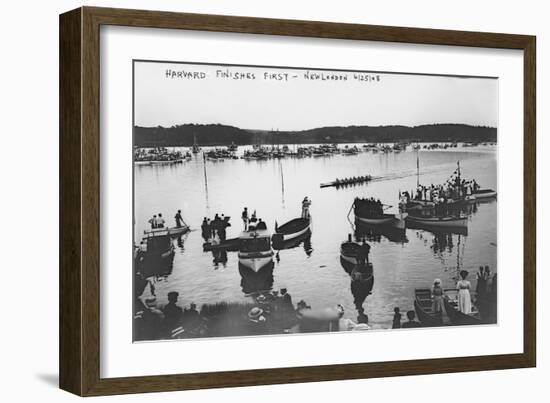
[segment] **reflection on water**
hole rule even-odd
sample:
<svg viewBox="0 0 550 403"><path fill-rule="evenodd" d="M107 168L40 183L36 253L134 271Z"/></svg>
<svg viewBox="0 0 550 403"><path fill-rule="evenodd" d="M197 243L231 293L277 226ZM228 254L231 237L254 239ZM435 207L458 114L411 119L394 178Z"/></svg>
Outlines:
<svg viewBox="0 0 550 403"><path fill-rule="evenodd" d="M410 228L400 231L356 225L348 215L355 197L375 197L385 204L396 206L388 211L397 211L398 193L416 188L416 157L420 160L421 183L443 183L454 170L459 159L464 177L474 178L484 187L497 189L496 149L459 150L451 151L413 151L385 154L361 153L351 156L337 155L325 158L295 158L247 161L242 159L204 162L200 154L182 164L151 166L135 166L135 238L138 244L150 217L160 212L170 220L180 208L185 220L193 228L190 233L174 240L175 249L171 270L164 279L155 284L158 303L166 304L168 291L179 291L179 305L188 306L193 302L200 306L206 303L249 301L251 294L266 290L288 289L296 301L303 300L313 307L323 307L341 304L345 310L345 317L353 319L362 314L368 315L370 324L376 328L391 328L394 307L400 307L403 312L412 308L415 287L430 287L435 278L442 278L444 288L453 288L457 265L473 272L480 265L489 265L495 274L497 270L497 201L460 206L469 217L467 231L434 232L427 228ZM305 236L276 247L274 262L256 273L239 265L237 253L225 250L204 251L200 228L203 218L221 214L231 217L226 239L237 238L243 229L240 214L245 205L265 221L270 232L274 230L275 222L282 223L300 216L301 202L306 195L313 201L310 210L313 219L311 229ZM364 284L355 284L348 273L340 267L339 246L352 233L356 239L366 239L371 245L371 255L376 283L371 290ZM390 178L352 187L320 189L319 185L337 178L368 175ZM242 154L245 147L240 147L238 152Z"/></svg>

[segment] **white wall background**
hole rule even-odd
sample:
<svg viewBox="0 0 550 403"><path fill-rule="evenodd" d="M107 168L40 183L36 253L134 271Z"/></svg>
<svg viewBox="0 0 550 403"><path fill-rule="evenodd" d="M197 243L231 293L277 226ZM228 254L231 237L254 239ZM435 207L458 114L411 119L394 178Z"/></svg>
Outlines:
<svg viewBox="0 0 550 403"><path fill-rule="evenodd" d="M76 401L75 397L57 389L58 343L58 257L58 14L81 5L79 1L61 0L49 2L19 0L3 3L0 41L2 54L0 65L1 142L0 149L0 208L4 219L0 231L3 313L0 334L0 395L3 401L28 401L55 402ZM379 400L416 402L426 400L451 402L482 401L516 402L525 399L535 402L547 401L547 383L550 365L549 343L550 319L544 308L550 304L550 281L546 270L550 256L543 248L550 238L544 234L544 224L550 224L548 211L543 205L550 194L550 189L543 177L550 167L550 140L544 134L549 131L550 86L546 72L550 71L550 28L546 1L463 0L458 2L394 0L390 2L341 0L335 1L278 0L270 2L239 0L216 1L212 0L123 0L119 1L89 1L90 5L311 20L532 34L537 35L538 148L538 368L532 369L290 385L111 397L100 400L112 402L188 401L197 402L272 402L309 400L322 401L348 400L355 401Z"/></svg>

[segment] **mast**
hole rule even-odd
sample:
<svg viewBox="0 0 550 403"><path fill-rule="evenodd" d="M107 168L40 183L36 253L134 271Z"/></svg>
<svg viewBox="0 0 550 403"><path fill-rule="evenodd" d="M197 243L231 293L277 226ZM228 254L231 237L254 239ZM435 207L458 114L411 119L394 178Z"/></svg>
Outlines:
<svg viewBox="0 0 550 403"><path fill-rule="evenodd" d="M205 190L206 202L207 210L209 209L208 190L207 176L206 161L206 156L203 152L203 166L204 174L205 186Z"/></svg>
<svg viewBox="0 0 550 403"><path fill-rule="evenodd" d="M420 174L419 167L419 156L417 152L417 189L419 186L419 172Z"/></svg>

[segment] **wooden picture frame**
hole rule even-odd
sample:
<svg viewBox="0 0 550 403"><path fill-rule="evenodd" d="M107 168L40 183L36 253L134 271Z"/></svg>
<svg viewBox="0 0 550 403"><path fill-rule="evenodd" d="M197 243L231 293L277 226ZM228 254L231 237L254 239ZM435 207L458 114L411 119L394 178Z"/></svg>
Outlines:
<svg viewBox="0 0 550 403"><path fill-rule="evenodd" d="M532 367L536 365L536 288L535 284L536 252L536 149L535 141L536 123L536 42L534 36L365 25L192 14L151 11L83 7L60 15L60 304L60 388L82 396L164 391L350 379ZM318 366L119 378L100 378L100 311L99 306L100 284L99 268L100 228L99 116L100 28L103 24L123 26L325 38L522 50L524 54L524 242L523 246L524 310L524 353L516 354Z"/></svg>

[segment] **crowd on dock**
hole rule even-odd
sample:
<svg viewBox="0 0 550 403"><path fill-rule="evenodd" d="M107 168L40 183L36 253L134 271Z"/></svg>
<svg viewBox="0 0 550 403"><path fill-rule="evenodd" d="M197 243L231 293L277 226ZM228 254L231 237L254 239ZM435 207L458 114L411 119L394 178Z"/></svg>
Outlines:
<svg viewBox="0 0 550 403"><path fill-rule="evenodd" d="M179 293L173 290L168 293L168 303L159 305L153 290L147 297L138 297L135 302L135 340L147 340L250 335L319 332L328 331L349 331L366 330L370 328L367 315L363 313L359 315L356 321L344 318L344 309L341 305L319 309L313 308L304 300L294 303L286 288L255 294L251 302L245 303L236 303L222 302L214 304L204 304L199 311L195 303L191 302L188 307L183 307L178 303Z"/></svg>

